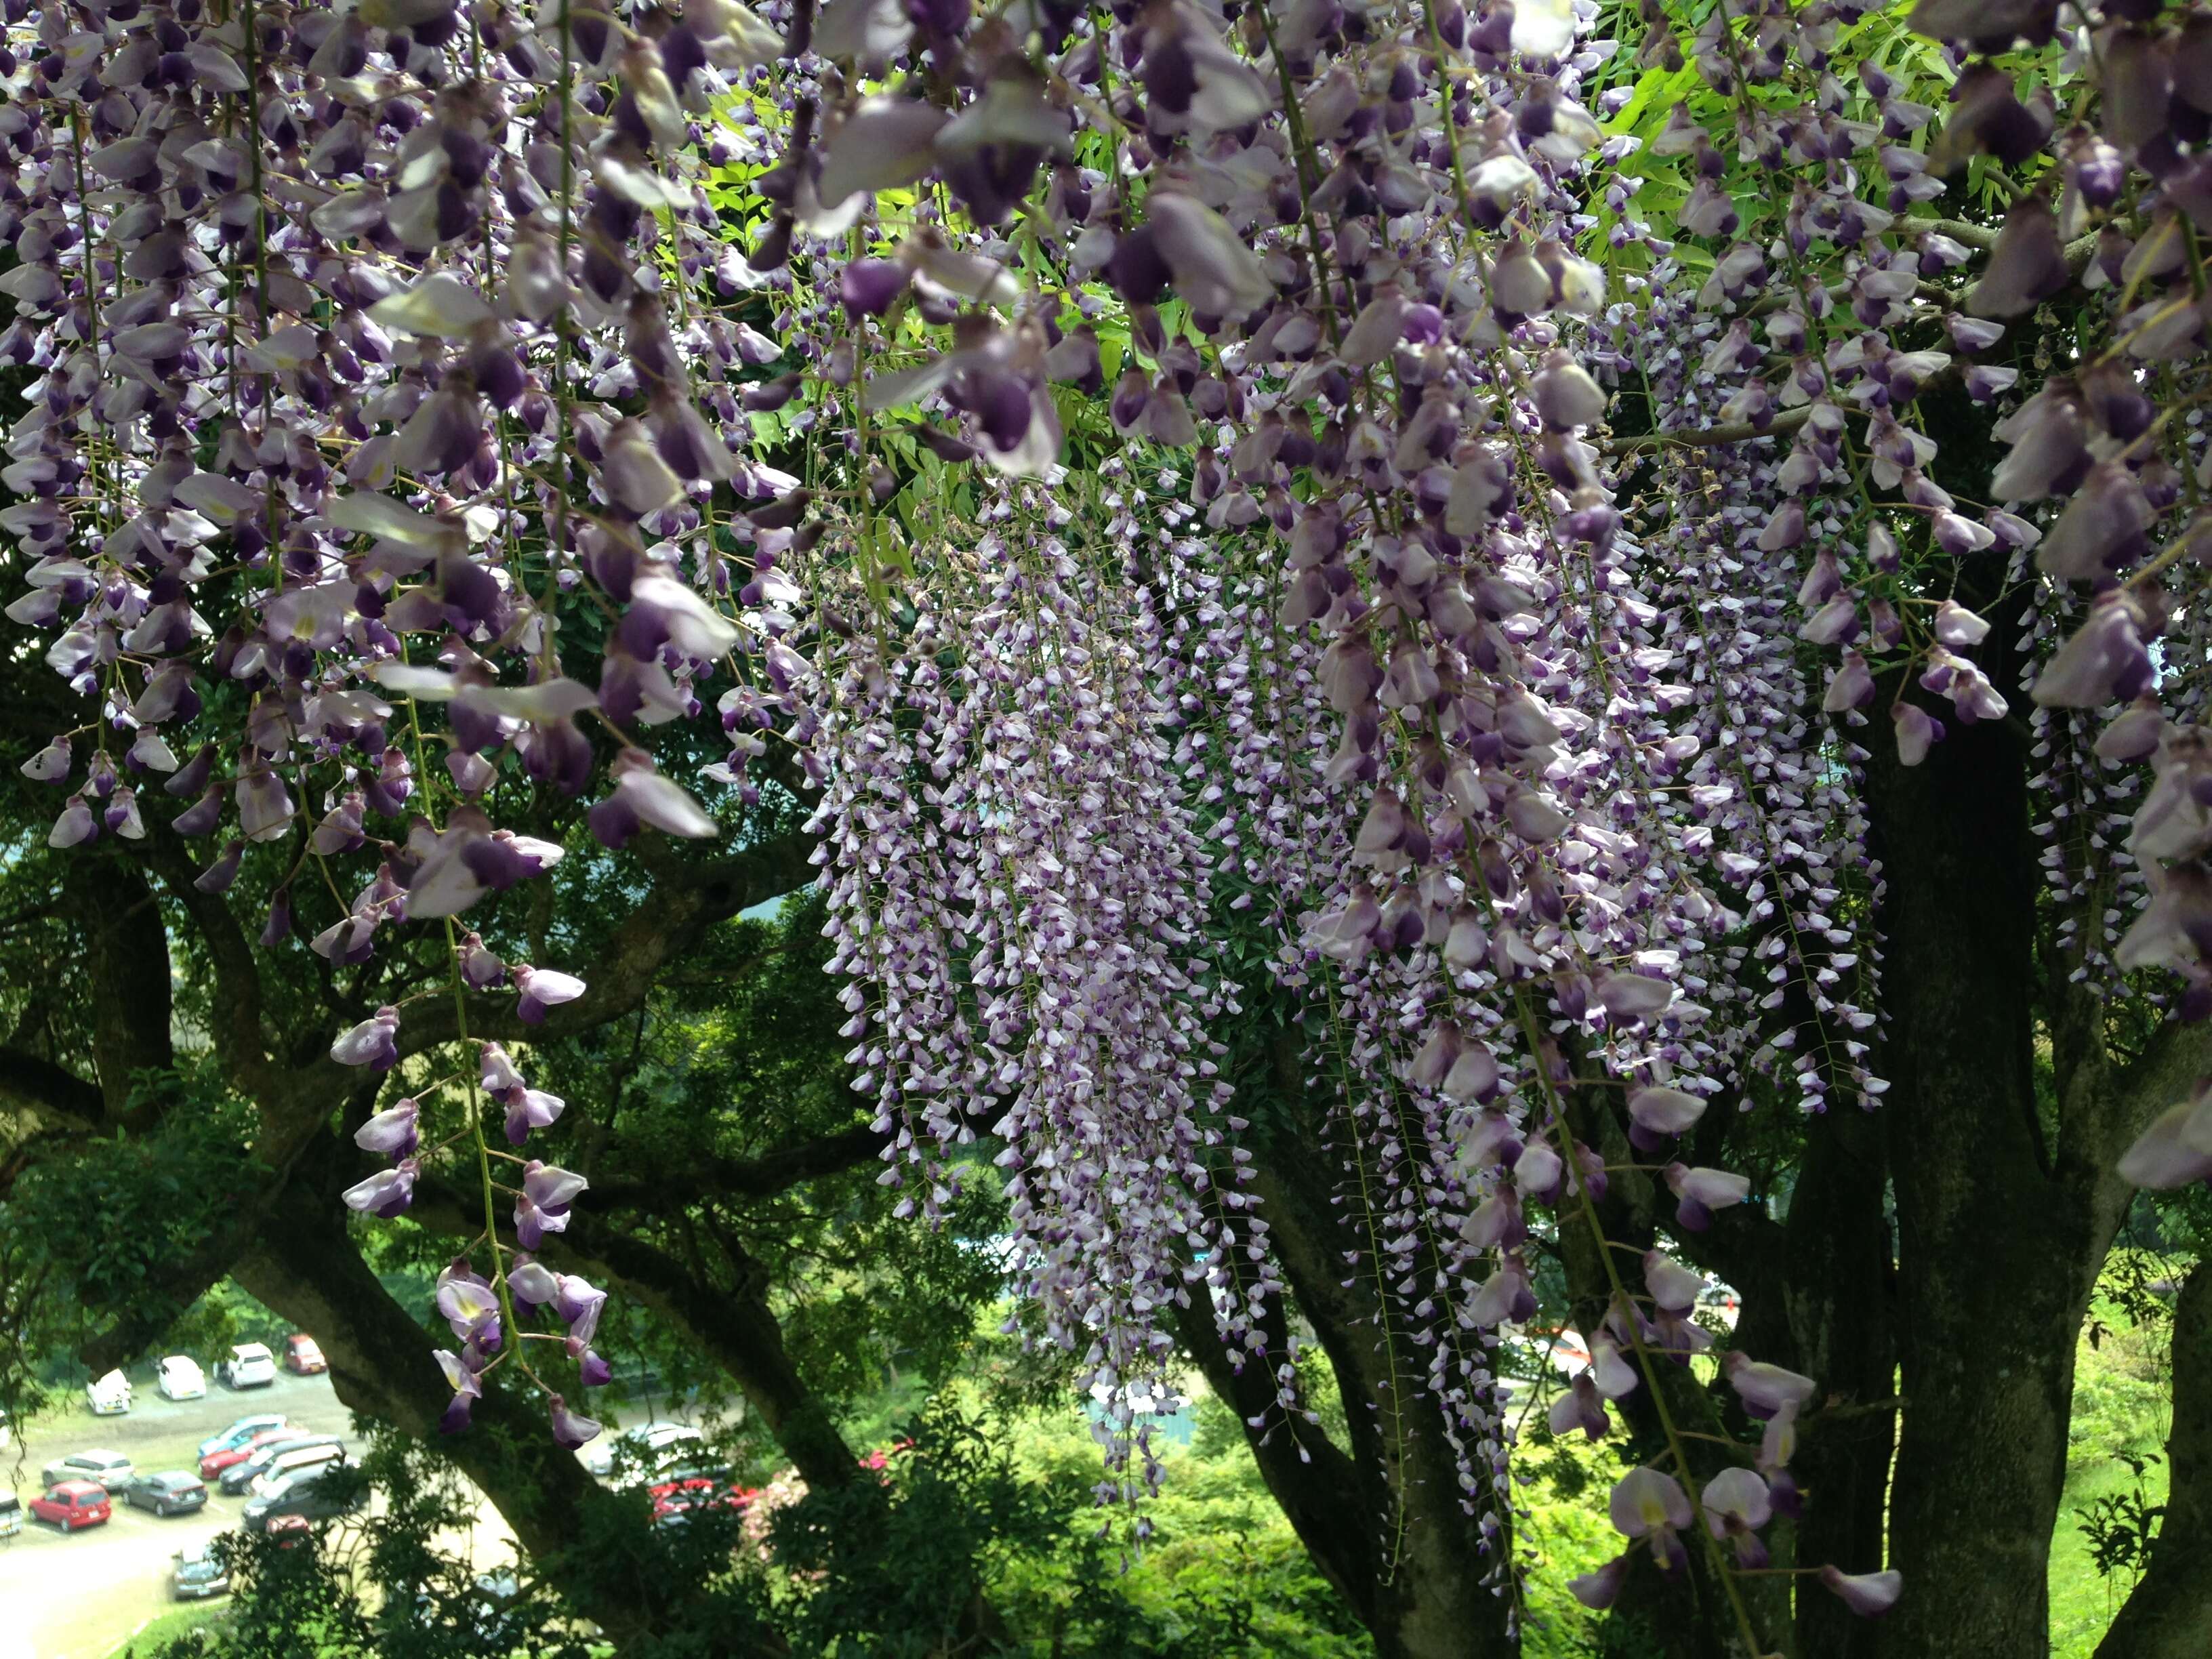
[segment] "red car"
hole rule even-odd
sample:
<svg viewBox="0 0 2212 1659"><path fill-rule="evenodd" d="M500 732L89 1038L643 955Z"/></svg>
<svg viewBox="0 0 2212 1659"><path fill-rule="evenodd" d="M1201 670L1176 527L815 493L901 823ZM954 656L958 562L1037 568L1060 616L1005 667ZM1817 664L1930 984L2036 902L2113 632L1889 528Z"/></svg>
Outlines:
<svg viewBox="0 0 2212 1659"><path fill-rule="evenodd" d="M299 1375L312 1375L328 1371L327 1362L315 1339L303 1333L295 1333L288 1337L284 1346L283 1363L287 1369Z"/></svg>
<svg viewBox="0 0 2212 1659"><path fill-rule="evenodd" d="M688 1466L675 1468L648 1487L653 1525L685 1520L692 1510L719 1504L741 1512L751 1504L757 1490L735 1486L727 1467Z"/></svg>
<svg viewBox="0 0 2212 1659"><path fill-rule="evenodd" d="M198 1473L203 1480L216 1480L225 1470L246 1459L264 1444L276 1440L295 1437L304 1431L295 1425L287 1425L263 1431L236 1446L211 1453L201 1459L198 1465Z"/></svg>
<svg viewBox="0 0 2212 1659"><path fill-rule="evenodd" d="M64 1533L105 1523L112 1518L112 1504L107 1493L99 1486L88 1481L66 1481L51 1487L43 1497L33 1500L28 1507L33 1516L58 1525Z"/></svg>

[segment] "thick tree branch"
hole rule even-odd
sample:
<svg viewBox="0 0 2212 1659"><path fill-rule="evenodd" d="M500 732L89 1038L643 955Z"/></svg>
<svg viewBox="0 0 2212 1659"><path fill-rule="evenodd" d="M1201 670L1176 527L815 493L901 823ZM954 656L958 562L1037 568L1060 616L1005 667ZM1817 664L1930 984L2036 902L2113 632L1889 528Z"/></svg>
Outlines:
<svg viewBox="0 0 2212 1659"><path fill-rule="evenodd" d="M216 1051L234 1087L266 1112L281 1093L282 1073L270 1064L267 1037L263 1024L264 986L255 950L222 895L201 892L194 884L201 872L185 850L184 844L166 825L150 822L142 855L191 921L212 969L215 994L209 1001L210 1028Z"/></svg>
<svg viewBox="0 0 2212 1659"><path fill-rule="evenodd" d="M784 1346L781 1327L763 1291L766 1273L744 1274L734 1289L702 1280L668 1252L580 1208L572 1212L567 1232L549 1237L539 1257L556 1269L588 1275L668 1319L724 1370L811 1487L853 1486L859 1478L859 1459L845 1442L821 1399L801 1380ZM442 1181L420 1182L409 1216L421 1225L456 1237L475 1237L484 1224L481 1209Z"/></svg>
<svg viewBox="0 0 2212 1659"><path fill-rule="evenodd" d="M1348 1523L1366 1504L1358 1466L1326 1434L1302 1419L1285 1419L1269 1368L1232 1351L1224 1341L1209 1305L1195 1299L1191 1306L1173 1311L1176 1334L1218 1397L1237 1414L1261 1477L1324 1577L1365 1624L1375 1622L1381 1565L1376 1539L1370 1527Z"/></svg>
<svg viewBox="0 0 2212 1659"><path fill-rule="evenodd" d="M10 1048L0 1049L0 1097L13 1098L32 1108L41 1119L88 1133L96 1133L106 1105L99 1086L38 1055Z"/></svg>
<svg viewBox="0 0 2212 1659"><path fill-rule="evenodd" d="M678 1580L655 1553L648 1529L552 1440L538 1407L495 1384L476 1406L472 1428L442 1443L460 1468L489 1498L535 1561L556 1574L563 1559L592 1559L592 1571L561 1575L580 1607L624 1648L647 1648L680 1631L699 1645L683 1650L727 1659L781 1652L783 1645L769 1633L722 1620L685 1616L695 1589ZM237 1265L240 1283L263 1303L317 1337L331 1363L332 1380L342 1402L419 1439L432 1440L451 1393L430 1353L437 1344L386 1291L347 1237L343 1215L319 1196L296 1185L283 1196L280 1224L268 1227Z"/></svg>
<svg viewBox="0 0 2212 1659"><path fill-rule="evenodd" d="M648 1176L593 1176L593 1200L601 1210L635 1209L653 1210L709 1196L757 1200L776 1196L806 1182L855 1168L877 1158L892 1137L860 1124L842 1132L780 1146L748 1159L723 1158L700 1153L687 1153L682 1169L658 1170ZM617 1139L603 1152L625 1163L635 1161L635 1150Z"/></svg>
<svg viewBox="0 0 2212 1659"><path fill-rule="evenodd" d="M65 866L64 890L81 927L83 966L91 985L92 1060L110 1121L124 1121L137 1075L165 1070L172 1065L172 972L167 933L153 889L137 864L122 857L72 859ZM159 1110L147 1108L137 1127L150 1127Z"/></svg>

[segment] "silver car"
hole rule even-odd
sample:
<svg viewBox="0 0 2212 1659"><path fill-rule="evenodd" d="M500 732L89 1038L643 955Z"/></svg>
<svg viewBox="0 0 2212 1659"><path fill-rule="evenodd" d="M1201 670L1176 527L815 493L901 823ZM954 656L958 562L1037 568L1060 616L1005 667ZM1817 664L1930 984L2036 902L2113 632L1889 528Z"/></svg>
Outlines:
<svg viewBox="0 0 2212 1659"><path fill-rule="evenodd" d="M176 1553L169 1575L173 1599L179 1601L204 1600L228 1593L232 1586L228 1572L208 1544L195 1544Z"/></svg>
<svg viewBox="0 0 2212 1659"><path fill-rule="evenodd" d="M81 1451L44 1465L41 1475L42 1483L48 1488L67 1481L83 1480L100 1486L112 1496L118 1495L136 1473L131 1459L121 1453L104 1449Z"/></svg>

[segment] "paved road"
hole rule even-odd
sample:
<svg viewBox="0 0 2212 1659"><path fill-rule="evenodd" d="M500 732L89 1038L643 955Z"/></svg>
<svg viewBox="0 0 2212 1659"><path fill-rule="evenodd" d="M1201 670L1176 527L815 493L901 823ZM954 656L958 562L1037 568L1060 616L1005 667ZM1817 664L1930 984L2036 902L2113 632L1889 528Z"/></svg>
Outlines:
<svg viewBox="0 0 2212 1659"><path fill-rule="evenodd" d="M175 1551L236 1524L245 1500L211 1492L210 1504L198 1514L161 1518L118 1504L108 1525L70 1535L28 1518L21 1535L0 1541L0 1659L100 1659L149 1620L170 1607L166 1572ZM207 1399L173 1403L143 1388L131 1413L97 1419L83 1410L30 1425L16 1444L0 1453L0 1486L12 1484L26 1503L35 1495L42 1463L79 1449L106 1448L129 1455L142 1470L193 1467L198 1443L242 1415L280 1411L319 1432L344 1433L350 1424L325 1376L298 1377L282 1371L273 1385L235 1394L212 1383Z"/></svg>

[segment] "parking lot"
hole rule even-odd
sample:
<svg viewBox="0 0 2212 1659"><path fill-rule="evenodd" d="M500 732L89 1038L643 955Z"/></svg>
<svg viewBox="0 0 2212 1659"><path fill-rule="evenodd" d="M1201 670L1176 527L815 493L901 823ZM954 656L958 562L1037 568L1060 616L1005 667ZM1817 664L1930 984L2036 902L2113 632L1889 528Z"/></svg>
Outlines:
<svg viewBox="0 0 2212 1659"><path fill-rule="evenodd" d="M237 1524L246 1498L224 1497L212 1485L207 1507L191 1515L162 1517L115 1502L113 1519L106 1525L70 1535L27 1516L21 1534L0 1545L0 1659L100 1659L147 1621L171 1607L167 1573L175 1551ZM319 1432L346 1433L350 1421L325 1376L299 1376L281 1371L273 1384L234 1394L211 1382L205 1399L172 1403L142 1384L126 1415L95 1419L81 1404L67 1414L34 1424L0 1455L0 1488L11 1485L24 1503L37 1496L40 1467L50 1459L90 1448L110 1449L130 1455L141 1472L196 1468L198 1444L243 1415L280 1411Z"/></svg>
<svg viewBox="0 0 2212 1659"><path fill-rule="evenodd" d="M246 1498L227 1497L211 1482L208 1504L196 1513L161 1518L116 1499L109 1523L68 1535L26 1515L22 1533L0 1541L0 1659L103 1659L150 1620L173 1608L167 1573L176 1551L239 1525ZM234 1393L210 1378L206 1398L173 1403L140 1381L127 1415L94 1417L78 1392L73 1409L32 1425L0 1454L0 1491L12 1487L26 1504L42 1491L38 1483L44 1463L73 1452L100 1448L127 1455L140 1473L197 1468L198 1444L241 1417L280 1412L311 1431L351 1436L350 1415L338 1401L326 1376L300 1376L280 1370L271 1385ZM489 1502L479 1500L476 1522L466 1534L441 1540L441 1547L469 1556L481 1571L505 1565L514 1557L514 1535ZM609 1407L596 1413L613 1430L656 1420L650 1401L644 1408Z"/></svg>

